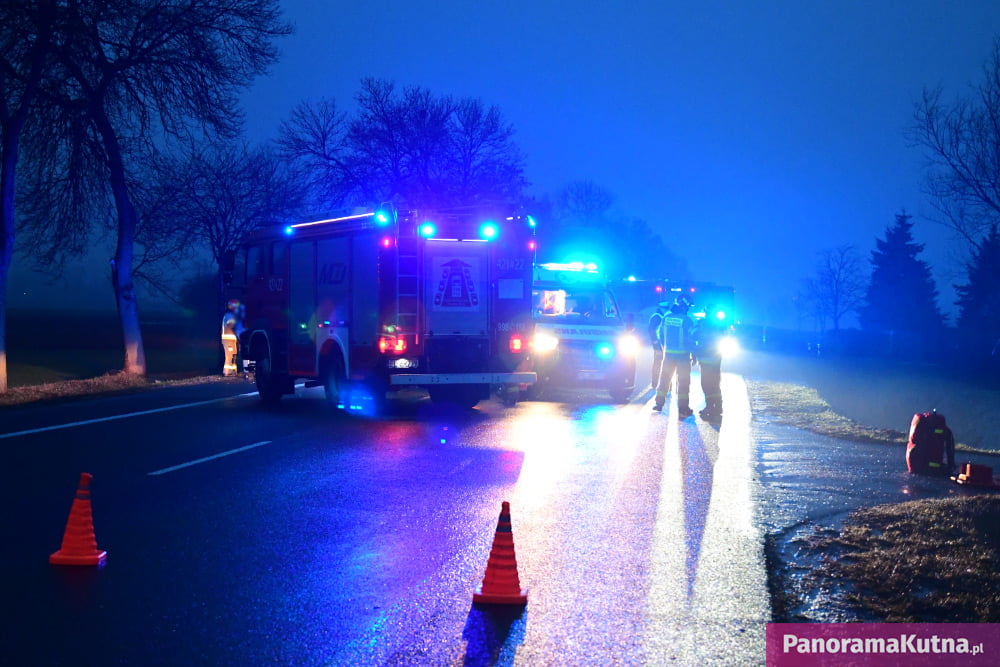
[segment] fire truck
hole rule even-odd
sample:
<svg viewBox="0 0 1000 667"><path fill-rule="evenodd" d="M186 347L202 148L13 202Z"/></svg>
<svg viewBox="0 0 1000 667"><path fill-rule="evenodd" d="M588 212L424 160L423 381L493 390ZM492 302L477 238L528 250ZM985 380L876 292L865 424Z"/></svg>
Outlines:
<svg viewBox="0 0 1000 667"><path fill-rule="evenodd" d="M528 397L539 397L550 387L597 387L605 389L616 402L626 402L634 391L636 359L640 344L633 332L634 322L622 316L614 295L603 276L594 264L572 263L541 263L535 267L532 286L533 316L535 327L532 343L532 367L538 375L537 383L526 390Z"/></svg>
<svg viewBox="0 0 1000 667"><path fill-rule="evenodd" d="M536 381L534 372L523 369L531 330L531 285L534 250L534 222L529 216L497 214L494 210L398 211L386 207L255 231L246 245L244 293L245 329L240 338L241 350L262 399L270 404L295 391L296 380L304 380L306 387L324 386L327 401L336 408L365 413L381 412L386 394L413 387L426 387L432 400L470 408L496 390L510 405L520 390Z"/></svg>

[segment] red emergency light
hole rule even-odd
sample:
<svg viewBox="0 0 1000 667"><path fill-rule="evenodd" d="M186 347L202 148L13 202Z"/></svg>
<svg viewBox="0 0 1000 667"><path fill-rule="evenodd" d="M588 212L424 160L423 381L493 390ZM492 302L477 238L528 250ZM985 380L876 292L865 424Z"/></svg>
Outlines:
<svg viewBox="0 0 1000 667"><path fill-rule="evenodd" d="M404 354L407 348L405 337L401 336L386 336L384 335L379 337L379 351L383 354Z"/></svg>

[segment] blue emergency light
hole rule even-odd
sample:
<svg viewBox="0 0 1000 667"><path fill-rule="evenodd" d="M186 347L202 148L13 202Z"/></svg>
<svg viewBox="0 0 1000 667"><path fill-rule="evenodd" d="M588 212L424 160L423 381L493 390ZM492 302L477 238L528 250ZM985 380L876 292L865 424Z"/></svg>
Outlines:
<svg viewBox="0 0 1000 667"><path fill-rule="evenodd" d="M499 226L494 221L486 221L479 226L479 237L488 241L497 238L499 234Z"/></svg>

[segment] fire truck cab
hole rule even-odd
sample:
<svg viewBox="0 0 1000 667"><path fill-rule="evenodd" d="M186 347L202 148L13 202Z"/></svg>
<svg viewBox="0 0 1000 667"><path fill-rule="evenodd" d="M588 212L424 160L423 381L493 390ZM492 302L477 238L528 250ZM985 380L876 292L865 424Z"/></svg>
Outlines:
<svg viewBox="0 0 1000 667"><path fill-rule="evenodd" d="M536 374L522 369L531 328L531 271L534 249L533 221L527 217L479 211L400 212L384 208L278 227L257 229L246 246L245 329L239 341L262 400L272 403L293 392L297 379L309 386L324 386L327 401L337 408L372 414L380 412L387 394L408 387L428 388L432 400L470 408L496 389L508 404L517 398L518 388L534 383Z"/></svg>
<svg viewBox="0 0 1000 667"><path fill-rule="evenodd" d="M534 329L532 363L538 377L537 383L526 390L529 397L538 397L549 387L599 387L607 390L615 402L626 402L634 391L636 362L639 345L632 326L620 312L614 295L595 265L576 263L542 263L535 267L532 291Z"/></svg>

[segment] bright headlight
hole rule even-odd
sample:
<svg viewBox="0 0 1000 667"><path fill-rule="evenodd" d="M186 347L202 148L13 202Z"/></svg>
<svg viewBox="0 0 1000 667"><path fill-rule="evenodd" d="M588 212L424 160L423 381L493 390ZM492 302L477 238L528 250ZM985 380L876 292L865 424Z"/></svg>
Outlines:
<svg viewBox="0 0 1000 667"><path fill-rule="evenodd" d="M542 332L539 332L534 335L532 345L535 351L540 353L549 352L555 349L558 345L558 338L550 334Z"/></svg>
<svg viewBox="0 0 1000 667"><path fill-rule="evenodd" d="M723 336L718 342L718 350L720 355L724 358L731 358L738 355L741 351L741 347L737 338L733 336Z"/></svg>
<svg viewBox="0 0 1000 667"><path fill-rule="evenodd" d="M624 334L618 338L618 343L617 343L619 354L628 357L633 357L637 355L640 347L639 339L634 334Z"/></svg>

